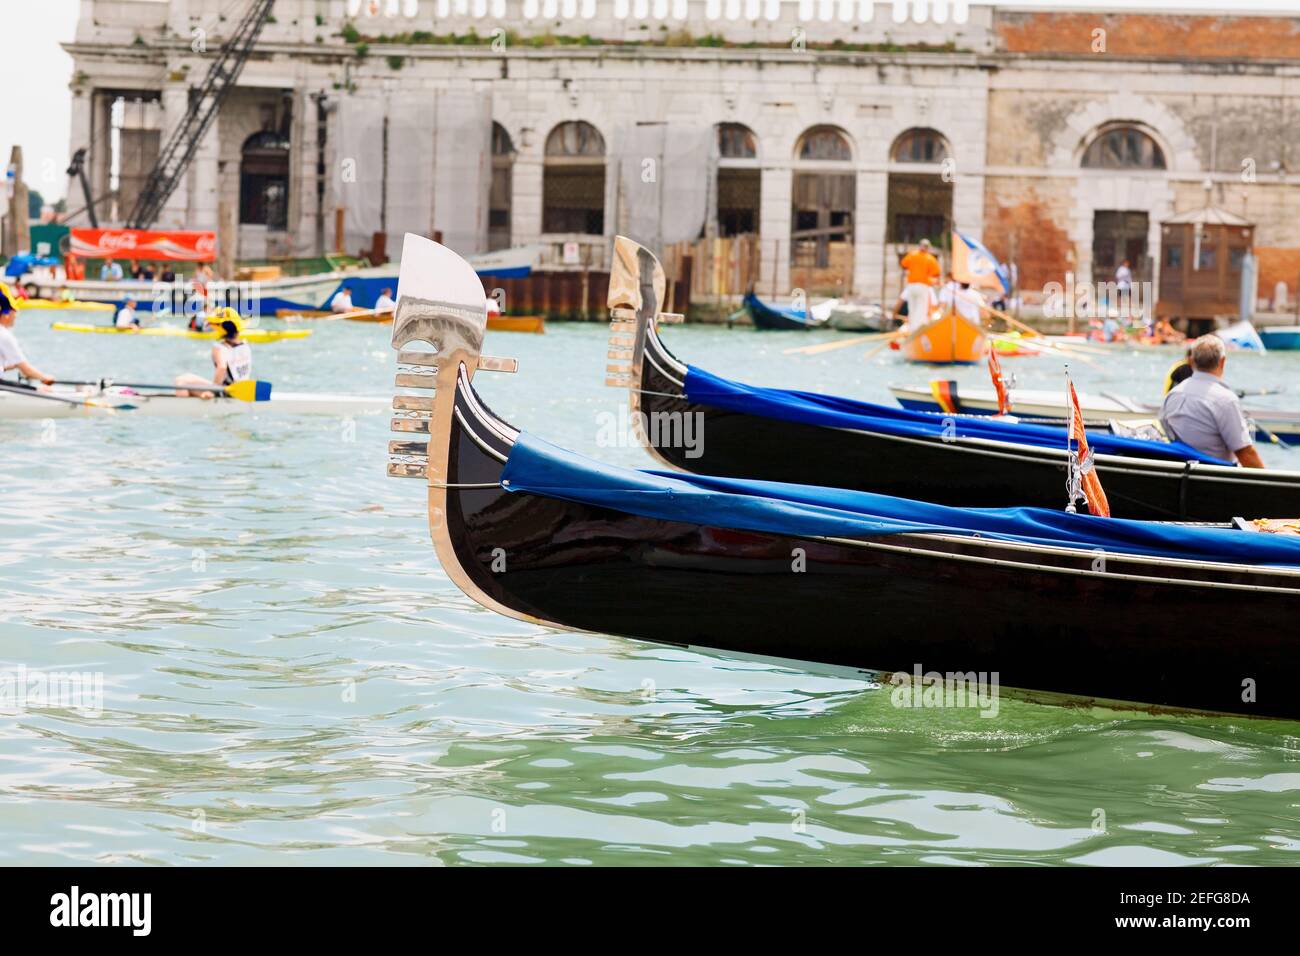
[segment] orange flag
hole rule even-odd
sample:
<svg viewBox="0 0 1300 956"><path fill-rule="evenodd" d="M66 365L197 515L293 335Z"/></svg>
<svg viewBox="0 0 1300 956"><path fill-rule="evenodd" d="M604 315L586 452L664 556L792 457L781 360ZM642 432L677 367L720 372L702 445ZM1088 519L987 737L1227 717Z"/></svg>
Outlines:
<svg viewBox="0 0 1300 956"><path fill-rule="evenodd" d="M1072 382L1067 377L1069 402L1071 415L1067 435L1067 448L1071 442L1077 445L1077 467L1073 461L1070 467L1078 469L1078 480L1089 511L1093 515L1109 517L1110 513L1108 502L1103 488L1094 467L1093 454L1087 443L1085 426L1080 404Z"/></svg>
<svg viewBox="0 0 1300 956"><path fill-rule="evenodd" d="M988 366L997 397L999 415L1006 415L1010 413L1012 406L1008 389L1006 385L997 355L997 349L991 342L988 348Z"/></svg>

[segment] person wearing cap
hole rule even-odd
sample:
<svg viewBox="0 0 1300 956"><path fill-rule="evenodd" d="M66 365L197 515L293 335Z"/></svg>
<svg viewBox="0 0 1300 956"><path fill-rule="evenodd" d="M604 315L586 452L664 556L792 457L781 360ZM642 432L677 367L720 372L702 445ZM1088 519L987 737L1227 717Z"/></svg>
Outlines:
<svg viewBox="0 0 1300 956"><path fill-rule="evenodd" d="M1245 467L1264 468L1263 463L1253 442L1253 431L1245 416L1238 396L1222 379L1226 361L1226 347L1218 336L1211 334L1197 339L1191 349L1192 374L1170 391L1164 400L1159 416L1162 427L1169 437L1189 445L1203 454L1229 462L1235 461Z"/></svg>
<svg viewBox="0 0 1300 956"><path fill-rule="evenodd" d="M251 378L252 354L250 345L241 338L242 322L234 310L227 307L213 317L212 324L220 330L221 338L212 346L211 357L215 371L210 379L190 373L184 373L176 378L174 383L178 388L177 394L183 396L193 396L205 399L212 398L215 393L209 389L187 390L184 386L226 386Z"/></svg>
<svg viewBox="0 0 1300 956"><path fill-rule="evenodd" d="M928 239L922 239L917 247L903 258L900 263L906 274L906 282L903 293L907 306L907 327L918 328L928 323L934 290L941 273L938 261L931 251L931 244Z"/></svg>
<svg viewBox="0 0 1300 956"><path fill-rule="evenodd" d="M15 369L25 378L38 381L47 386L56 381L53 377L31 365L12 330L17 316L17 309L8 292L8 288L0 285L0 374Z"/></svg>

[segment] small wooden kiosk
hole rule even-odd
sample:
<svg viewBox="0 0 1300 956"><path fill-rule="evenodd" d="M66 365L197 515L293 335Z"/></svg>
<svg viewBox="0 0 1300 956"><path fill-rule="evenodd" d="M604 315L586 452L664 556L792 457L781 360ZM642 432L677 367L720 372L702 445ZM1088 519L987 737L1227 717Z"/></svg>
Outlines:
<svg viewBox="0 0 1300 956"><path fill-rule="evenodd" d="M1156 313L1157 317L1184 320L1191 326L1201 327L1220 316L1235 316L1239 309L1241 283L1244 258L1253 246L1254 225L1241 217L1220 208L1208 206L1176 215L1162 223L1161 262Z"/></svg>

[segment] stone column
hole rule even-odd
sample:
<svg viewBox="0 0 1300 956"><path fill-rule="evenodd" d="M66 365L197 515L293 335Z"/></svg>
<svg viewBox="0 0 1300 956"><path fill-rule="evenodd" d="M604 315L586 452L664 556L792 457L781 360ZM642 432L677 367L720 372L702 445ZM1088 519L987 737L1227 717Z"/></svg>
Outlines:
<svg viewBox="0 0 1300 956"><path fill-rule="evenodd" d="M174 131L185 118L189 105L188 82L183 81L168 81L161 92L160 151L164 149ZM158 224L174 227L190 220L190 185L195 172L192 165L190 170L184 175L164 205L157 220ZM121 210L123 216L129 215L130 210Z"/></svg>
<svg viewBox="0 0 1300 956"><path fill-rule="evenodd" d="M874 300L882 299L884 295L882 284L885 273L881 264L886 253L885 242L888 225L887 221L888 175L882 171L859 171L856 180L853 293Z"/></svg>
<svg viewBox="0 0 1300 956"><path fill-rule="evenodd" d="M540 144L526 150L521 148L512 166L511 229L511 245L522 245L537 242L542 232L543 184L543 170Z"/></svg>
<svg viewBox="0 0 1300 956"><path fill-rule="evenodd" d="M782 297L789 294L790 278L792 199L792 172L788 165L761 168L760 243L758 291L760 295Z"/></svg>

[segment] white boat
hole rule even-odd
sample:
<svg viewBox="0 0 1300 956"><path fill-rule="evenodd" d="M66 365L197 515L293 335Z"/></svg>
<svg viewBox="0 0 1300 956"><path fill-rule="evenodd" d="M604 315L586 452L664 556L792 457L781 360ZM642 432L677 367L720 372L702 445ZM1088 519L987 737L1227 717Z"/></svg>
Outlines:
<svg viewBox="0 0 1300 956"><path fill-rule="evenodd" d="M274 317L278 311L312 312L328 309L335 294L346 285L356 308L373 308L384 288L396 289L398 263L376 266L251 281L216 281L209 283L206 297L197 296L191 284L183 280L168 282L124 279L119 281L67 280L46 272L26 274L20 282L32 297L55 300L69 297L79 301L109 303L119 306L132 297L142 309L178 315L208 313L225 305L236 309L241 315ZM540 246L528 245L468 257L480 276L502 279L528 277L539 258Z"/></svg>
<svg viewBox="0 0 1300 956"><path fill-rule="evenodd" d="M126 389L110 387L104 390L55 389L47 393L22 394L0 388L0 420L37 420L94 416L115 417L145 415L152 417L196 417L262 413L356 415L378 412L390 407L391 398L326 393L282 392L273 390L267 401L251 402L221 397L211 399L183 398L168 394L148 395Z"/></svg>

